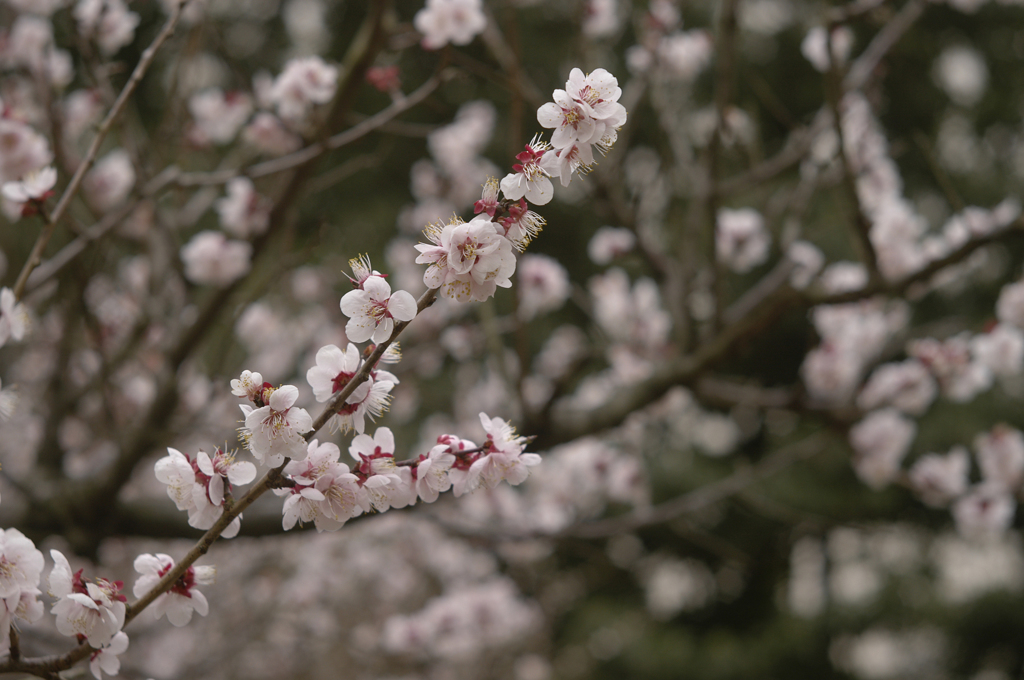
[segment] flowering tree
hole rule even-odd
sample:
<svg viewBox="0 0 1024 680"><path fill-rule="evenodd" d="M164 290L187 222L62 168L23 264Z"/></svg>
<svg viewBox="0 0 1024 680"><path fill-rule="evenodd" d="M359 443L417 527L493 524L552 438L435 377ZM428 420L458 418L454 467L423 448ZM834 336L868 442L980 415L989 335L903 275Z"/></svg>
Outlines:
<svg viewBox="0 0 1024 680"><path fill-rule="evenodd" d="M1012 187L1024 173L1016 106L1005 107L986 63L1021 51L995 28L1019 20L1019 8L958 0L947 5L866 0L831 7L775 0L711 3L530 2L262 0L4 0L0 60L3 287L0 291L0 672L52 678L87 662L94 677L335 677L342 666L354 677L760 677L838 672L867 677L1014 671L1021 652L971 638L955 607L1016 632L1015 618L975 603L986 592L1024 587L1024 552L1012 527L1024 477L1024 442L1015 405L1024 385L1024 282L1019 280L1021 215ZM956 25L997 32L987 41L936 36Z"/></svg>

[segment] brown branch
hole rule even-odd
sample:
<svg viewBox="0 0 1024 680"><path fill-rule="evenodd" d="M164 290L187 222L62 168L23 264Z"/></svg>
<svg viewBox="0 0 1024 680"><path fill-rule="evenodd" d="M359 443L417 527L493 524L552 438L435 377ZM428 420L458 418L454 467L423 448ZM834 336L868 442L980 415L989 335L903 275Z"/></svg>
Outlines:
<svg viewBox="0 0 1024 680"><path fill-rule="evenodd" d="M228 183L231 179L241 176L256 178L278 173L310 163L330 151L338 149L355 141L378 129L412 107L422 102L447 79L448 74L440 74L432 77L407 96L401 97L384 109L348 129L329 138L323 142L317 142L290 154L242 168L203 173L199 172L176 174L163 180L164 186L172 184L183 187L218 185Z"/></svg>
<svg viewBox="0 0 1024 680"><path fill-rule="evenodd" d="M95 163L101 144L122 112L151 65L158 50L173 33L185 3L181 3L176 5L167 21L155 39L143 53L132 74L104 119L100 124L86 154L60 198L55 208L47 220L27 260L18 276L13 291L18 299L22 297L30 274L41 262L41 257L53 234L57 223L63 217L86 175Z"/></svg>
<svg viewBox="0 0 1024 680"><path fill-rule="evenodd" d="M755 465L742 468L725 478L653 507L637 509L625 515L578 524L556 535L586 538L601 538L620 534L669 521L700 510L736 494L800 461L807 459L823 451L830 438L825 432L818 432L798 442L782 447Z"/></svg>

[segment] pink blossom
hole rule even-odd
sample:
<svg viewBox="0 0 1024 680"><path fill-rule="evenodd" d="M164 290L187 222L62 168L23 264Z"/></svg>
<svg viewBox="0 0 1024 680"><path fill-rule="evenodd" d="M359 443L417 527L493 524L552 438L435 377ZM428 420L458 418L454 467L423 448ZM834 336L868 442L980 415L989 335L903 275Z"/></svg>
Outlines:
<svg viewBox="0 0 1024 680"><path fill-rule="evenodd" d="M109 643L113 637L123 627L126 609L124 596L120 594L122 582L111 582L104 579L89 581L82 577L82 570L72 573L68 560L59 551L51 550L54 566L49 577L49 594L59 599L50 610L56 617L57 630L62 634L69 636L81 635L96 649Z"/></svg>
<svg viewBox="0 0 1024 680"><path fill-rule="evenodd" d="M975 438L974 445L983 480L990 485L999 485L1010 491L1016 491L1024 480L1024 432L1005 424L997 424L990 432L980 434Z"/></svg>
<svg viewBox="0 0 1024 680"><path fill-rule="evenodd" d="M440 493L448 490L452 485L448 473L457 458L451 453L449 444L439 444L431 448L429 454L421 454L415 469L415 481L416 491L420 499L428 503L436 501Z"/></svg>
<svg viewBox="0 0 1024 680"><path fill-rule="evenodd" d="M235 177L227 183L227 196L218 200L215 205L222 228L238 238L244 238L263 233L267 228L269 223L270 203L266 198L257 193L251 180L245 177Z"/></svg>
<svg viewBox="0 0 1024 680"><path fill-rule="evenodd" d="M487 216L481 215L466 223L456 217L447 225L436 224L429 227L423 232L433 245L421 244L415 246L421 254L415 259L417 263L430 265L424 275L424 282L429 288L440 289L443 294L461 302L469 300L483 301L493 295L497 286L511 287L509 277L514 273L516 262L511 243L496 231L494 225Z"/></svg>
<svg viewBox="0 0 1024 680"><path fill-rule="evenodd" d="M379 276L370 276L363 281L362 287L345 294L341 300L341 311L350 318L346 326L346 335L354 342L362 342L372 339L374 343L381 343L389 339L394 329L395 321L410 321L416 316L417 308L415 299L407 291L398 291L392 294L390 286L384 278Z"/></svg>
<svg viewBox="0 0 1024 680"><path fill-rule="evenodd" d="M100 212L105 212L121 204L127 197L136 182L136 174L130 158L126 150L118 148L112 151L99 160L86 176L83 182L83 190L90 203Z"/></svg>
<svg viewBox="0 0 1024 680"><path fill-rule="evenodd" d="M568 273L555 259L545 255L527 254L522 257L519 267L519 304L518 313L521 318L527 320L534 318L538 314L557 310L568 300L571 290Z"/></svg>
<svg viewBox="0 0 1024 680"><path fill-rule="evenodd" d="M855 454L853 463L856 473L866 484L875 489L880 489L889 484L897 475L903 458L909 450L916 434L916 424L903 416L893 408L874 411L850 429L849 438Z"/></svg>
<svg viewBox="0 0 1024 680"><path fill-rule="evenodd" d="M209 585L214 583L217 568L210 566L189 566L183 575L165 592L159 595L148 608L154 618L159 618L165 614L173 626L180 627L187 625L191 619L194 611L205 617L209 610L207 598L195 587L199 585ZM150 592L175 565L175 561L167 554L141 554L134 560L134 568L140 575L133 587L133 594L138 598Z"/></svg>
<svg viewBox="0 0 1024 680"><path fill-rule="evenodd" d="M110 676L118 676L120 669L120 660L118 656L126 652L129 645L129 638L122 630L113 637L108 645L93 652L90 657L90 671L97 680L102 680L102 674L105 673Z"/></svg>
<svg viewBox="0 0 1024 680"><path fill-rule="evenodd" d="M456 45L466 45L477 35L483 31L486 25L486 18L483 12L482 0L427 0L426 6L417 12L414 18L414 27L424 35L422 46L427 49L438 49L449 43Z"/></svg>
<svg viewBox="0 0 1024 680"><path fill-rule="evenodd" d="M241 126L245 124L253 110L252 97L242 92L233 92L225 93L219 88L215 87L203 90L192 95L189 100L188 106L195 122L196 127L192 136L194 141L201 143L227 144L233 140Z"/></svg>
<svg viewBox="0 0 1024 680"><path fill-rule="evenodd" d="M306 442L302 435L312 429L312 419L305 409L294 407L299 394L298 389L290 385L283 385L271 393L268 405L250 411L245 418L246 440L247 446L260 463L275 467L283 463L286 456L295 459L302 459L306 453Z"/></svg>
<svg viewBox="0 0 1024 680"><path fill-rule="evenodd" d="M636 235L629 229L605 226L596 231L588 243L587 251L590 258L595 264L606 265L616 258L632 251L636 243Z"/></svg>
<svg viewBox="0 0 1024 680"><path fill-rule="evenodd" d="M37 587L44 564L43 554L34 546L33 542L16 529L0 530L0 598L5 599L18 596L23 591Z"/></svg>
<svg viewBox="0 0 1024 680"><path fill-rule="evenodd" d="M269 93L271 101L276 105L278 114L285 120L294 121L303 121L308 115L314 105L328 103L333 99L337 85L338 69L325 63L320 57L313 56L303 58L293 59L287 63L284 70L274 81Z"/></svg>
<svg viewBox="0 0 1024 680"><path fill-rule="evenodd" d="M517 163L512 166L513 172L507 175L501 180L500 187L503 194L507 199L515 201L523 198L535 205L544 205L550 202L553 195L553 187L547 173L541 166L540 162L549 147L547 143L539 140L539 136L535 136L516 157Z"/></svg>
<svg viewBox="0 0 1024 680"><path fill-rule="evenodd" d="M16 341L22 340L26 332L28 315L24 305L16 300L14 293L11 289L5 287L0 290L0 347L12 338Z"/></svg>
<svg viewBox="0 0 1024 680"><path fill-rule="evenodd" d="M729 209L722 209L718 212L716 235L716 252L718 259L734 272L744 274L766 261L769 253L771 237L764 224L764 220L758 212L749 208L735 210Z"/></svg>
<svg viewBox="0 0 1024 680"><path fill-rule="evenodd" d="M962 497L953 507L953 516L958 530L963 537L982 540L996 538L1003 534L1012 523L1016 508L1016 501L1002 484L983 483L975 486L969 494Z"/></svg>
<svg viewBox="0 0 1024 680"><path fill-rule="evenodd" d="M295 151L301 147L302 142L300 137L288 129L278 117L268 112L259 112L245 128L242 135L244 141L264 153L275 156L283 155Z"/></svg>
<svg viewBox="0 0 1024 680"><path fill-rule="evenodd" d="M926 504L935 507L942 507L963 494L967 488L970 463L967 451L963 446L956 446L946 456L933 453L926 454L917 460L910 471L910 483Z"/></svg>
<svg viewBox="0 0 1024 680"><path fill-rule="evenodd" d="M247 273L251 267L252 246L245 242L227 239L223 233L214 231L203 231L196 234L181 250L180 255L185 268L185 276L192 282L199 285L213 285L223 288Z"/></svg>

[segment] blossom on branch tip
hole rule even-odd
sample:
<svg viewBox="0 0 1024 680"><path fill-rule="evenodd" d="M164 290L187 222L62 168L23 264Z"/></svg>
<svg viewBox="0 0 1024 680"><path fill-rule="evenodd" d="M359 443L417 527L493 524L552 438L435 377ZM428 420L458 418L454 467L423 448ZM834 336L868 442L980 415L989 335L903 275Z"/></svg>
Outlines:
<svg viewBox="0 0 1024 680"><path fill-rule="evenodd" d="M363 342L371 339L377 344L387 341L393 332L395 321L410 321L416 316L417 308L415 299L407 291L397 291L392 294L390 286L384 278L379 276L369 276L362 283L362 287L345 294L340 301L341 310L349 319L346 328L346 335L354 342Z"/></svg>
<svg viewBox="0 0 1024 680"><path fill-rule="evenodd" d="M482 412L478 415L487 437L480 451L467 455L460 455L455 451L457 460L449 473L452 480L454 495L459 496L474 491L482 484L488 488L494 488L503 480L514 486L523 482L529 475L528 468L538 465L541 461L539 454L523 453L528 440L524 437L517 436L511 424L499 418L491 418Z"/></svg>
<svg viewBox="0 0 1024 680"><path fill-rule="evenodd" d="M196 585L209 585L215 582L216 568L212 566L189 566L184 573L168 590L157 597L149 607L155 619L165 615L174 626L181 627L190 622L194 611L205 617L208 612L208 602L202 592L196 589ZM134 568L140 575L133 587L133 594L139 598L150 592L175 565L175 561L167 554L141 554L134 560Z"/></svg>

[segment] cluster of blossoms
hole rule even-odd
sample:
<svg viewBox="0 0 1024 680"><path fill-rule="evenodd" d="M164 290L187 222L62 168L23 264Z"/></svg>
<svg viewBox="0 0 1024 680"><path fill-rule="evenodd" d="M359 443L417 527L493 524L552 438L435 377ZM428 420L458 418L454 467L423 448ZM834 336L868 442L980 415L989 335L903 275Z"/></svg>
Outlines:
<svg viewBox="0 0 1024 680"><path fill-rule="evenodd" d="M122 631L126 614L126 597L122 594L123 582L102 578L90 579L83 576L83 569L73 571L67 558L58 550L50 550L53 566L48 579L48 594L55 600L50 611L55 615L57 631L94 647L90 661L90 671L99 680L103 673L116 676L121 666L118 656L127 650L129 637ZM17 619L30 623L38 621L44 615L44 603L38 600L44 556L29 539L15 529L0 530L0 658L10 652L11 630ZM203 595L194 586L213 583L214 567L190 567L168 592L157 597L152 610L157 618L165 613L173 625L182 626L190 620L193 609L206 616L207 604ZM145 595L175 564L168 556L142 554L135 560L135 568L140 575L133 590L137 598Z"/></svg>
<svg viewBox="0 0 1024 680"><path fill-rule="evenodd" d="M217 449L212 457L204 451L198 451L194 460L176 449L168 448L168 455L156 462L155 471L158 481L167 485L168 496L174 501L178 509L188 512L190 526L201 529L209 529L223 513L232 485L249 484L256 476L256 466L246 461L236 461L233 455ZM223 533L224 537L232 537L238 533L240 526L240 517L236 517Z"/></svg>
<svg viewBox="0 0 1024 680"><path fill-rule="evenodd" d="M419 500L428 503L436 501L441 493L450 489L458 497L483 485L494 489L502 480L516 486L528 478L528 468L541 463L538 454L524 453L527 439L516 436L508 422L480 413L480 419L487 434L485 443L481 446L453 435L439 435L436 445L416 459L395 463L395 438L388 427L379 428L374 435L360 434L354 437L349 447L349 453L354 461L352 467L340 462L340 448L332 443L312 440L303 459L290 461L283 470L292 484L291 488L275 489L276 494L287 497L283 509L283 525L286 530L293 528L297 522L313 522L318 531L336 531L350 518L373 511L379 512L413 505Z"/></svg>
<svg viewBox="0 0 1024 680"><path fill-rule="evenodd" d="M516 158L512 171L499 182L493 178L485 184L481 198L474 206L476 217L468 223L456 216L447 223L439 222L428 226L424 233L430 243L417 245L417 263L429 265L423 279L426 285L457 301L482 301L494 295L497 287L510 287L516 264L515 251L523 251L544 225L544 219L529 209L529 204L546 205L554 195L551 177L558 176L563 186L569 186L573 174L589 172L594 161L594 146L603 153L610 149L627 117L626 109L618 102L621 94L616 78L602 68L586 76L579 69L573 69L564 89L554 90L552 102L538 108L537 117L541 126L554 129L550 145L535 137Z"/></svg>

